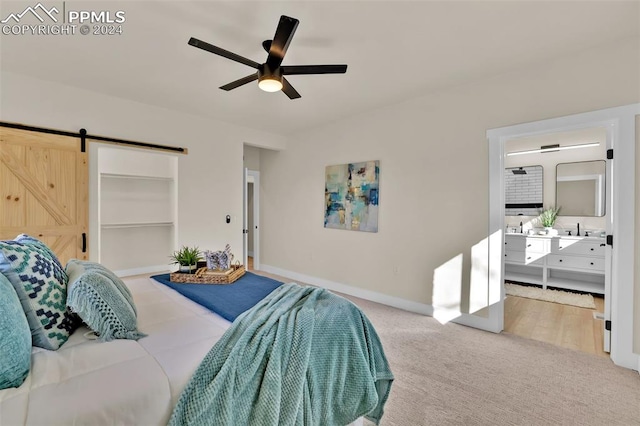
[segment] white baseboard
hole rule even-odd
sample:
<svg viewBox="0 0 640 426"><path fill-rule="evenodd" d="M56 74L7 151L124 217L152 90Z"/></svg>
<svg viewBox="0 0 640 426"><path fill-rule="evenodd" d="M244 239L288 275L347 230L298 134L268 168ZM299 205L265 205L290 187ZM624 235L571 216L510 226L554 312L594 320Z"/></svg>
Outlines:
<svg viewBox="0 0 640 426"><path fill-rule="evenodd" d="M408 311L430 316L433 316L433 306L416 302L360 288L328 280L283 269L264 264L261 264L261 271L282 276L290 279L335 291L397 308Z"/></svg>
<svg viewBox="0 0 640 426"><path fill-rule="evenodd" d="M146 274L160 272L168 272L170 268L169 265L155 265L151 266L136 268L121 270L115 270L114 273L119 277L125 277L135 275Z"/></svg>
<svg viewBox="0 0 640 426"><path fill-rule="evenodd" d="M254 252L250 250L251 251L247 251L247 255L250 257L254 257Z"/></svg>
<svg viewBox="0 0 640 426"><path fill-rule="evenodd" d="M262 271L282 276L294 280L346 294L407 311L429 316L433 317L434 311L433 306L400 298L344 284L320 278L287 270L268 265L262 264L261 269ZM494 330L486 323L488 319L474 315L462 313L461 315L450 321L455 323L492 332L499 332L502 330Z"/></svg>

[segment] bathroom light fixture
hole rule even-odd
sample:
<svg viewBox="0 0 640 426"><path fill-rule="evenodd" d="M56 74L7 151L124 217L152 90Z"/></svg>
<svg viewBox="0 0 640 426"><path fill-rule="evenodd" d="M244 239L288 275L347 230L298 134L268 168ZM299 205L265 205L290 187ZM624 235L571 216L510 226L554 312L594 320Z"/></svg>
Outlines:
<svg viewBox="0 0 640 426"><path fill-rule="evenodd" d="M542 153L554 152L559 151L560 145L558 144L551 144L553 145L549 145L541 146L540 149Z"/></svg>
<svg viewBox="0 0 640 426"><path fill-rule="evenodd" d="M542 146L538 149L510 152L505 155L509 156L522 155L526 154L539 153L545 153L563 150L584 148L591 147L595 147L601 145L598 141L593 143L589 143L573 145L560 146L559 144Z"/></svg>

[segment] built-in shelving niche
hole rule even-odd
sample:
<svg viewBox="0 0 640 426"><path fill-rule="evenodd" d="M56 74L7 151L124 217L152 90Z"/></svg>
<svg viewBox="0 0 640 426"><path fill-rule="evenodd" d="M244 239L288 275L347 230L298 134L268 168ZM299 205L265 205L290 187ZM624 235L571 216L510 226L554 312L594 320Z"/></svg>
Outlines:
<svg viewBox="0 0 640 426"><path fill-rule="evenodd" d="M169 257L175 247L176 236L177 160L176 156L104 147L99 150L99 246L100 262L120 275L129 275L170 270Z"/></svg>

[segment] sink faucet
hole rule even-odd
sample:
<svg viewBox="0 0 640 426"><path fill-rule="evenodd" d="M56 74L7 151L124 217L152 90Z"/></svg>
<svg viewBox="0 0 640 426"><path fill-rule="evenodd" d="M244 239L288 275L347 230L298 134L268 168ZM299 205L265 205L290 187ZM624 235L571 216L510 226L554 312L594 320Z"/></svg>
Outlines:
<svg viewBox="0 0 640 426"><path fill-rule="evenodd" d="M577 223L577 231L576 236L580 236L580 225L581 224Z"/></svg>

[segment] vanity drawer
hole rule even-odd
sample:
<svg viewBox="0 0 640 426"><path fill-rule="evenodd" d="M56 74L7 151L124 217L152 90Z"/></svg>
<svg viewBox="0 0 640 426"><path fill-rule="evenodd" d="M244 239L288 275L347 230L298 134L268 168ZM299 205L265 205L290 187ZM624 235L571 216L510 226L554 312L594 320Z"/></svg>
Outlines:
<svg viewBox="0 0 640 426"><path fill-rule="evenodd" d="M562 254L579 255L605 257L605 240L597 241L589 240L589 241L564 238L554 238L551 243L551 252L554 254Z"/></svg>
<svg viewBox="0 0 640 426"><path fill-rule="evenodd" d="M526 237L524 236L514 236L507 235L505 238L505 251L511 251L532 252L543 253L548 252L547 239Z"/></svg>
<svg viewBox="0 0 640 426"><path fill-rule="evenodd" d="M517 264L537 266L543 266L545 253L506 250L505 253L504 261L508 263Z"/></svg>
<svg viewBox="0 0 640 426"><path fill-rule="evenodd" d="M561 267L565 268L590 270L596 272L604 272L605 266L604 258L560 255L556 254L551 254L546 257L548 267Z"/></svg>

